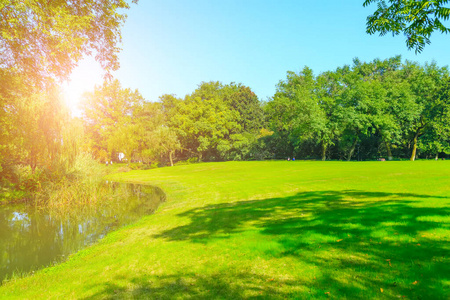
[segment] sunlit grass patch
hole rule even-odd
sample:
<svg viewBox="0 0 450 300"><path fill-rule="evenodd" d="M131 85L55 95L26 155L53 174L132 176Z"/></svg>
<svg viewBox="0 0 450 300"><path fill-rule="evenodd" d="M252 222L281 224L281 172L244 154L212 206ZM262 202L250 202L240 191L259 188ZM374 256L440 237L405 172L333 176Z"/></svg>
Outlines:
<svg viewBox="0 0 450 300"><path fill-rule="evenodd" d="M450 224L450 215L442 216L444 215L429 215L427 216L421 216L417 217L417 221L426 222L433 222L446 224Z"/></svg>
<svg viewBox="0 0 450 300"><path fill-rule="evenodd" d="M36 276L9 283L0 288L0 296L24 296L29 298L71 295L81 298L158 298L238 299L255 297L268 299L303 298L368 299L380 298L433 299L446 299L449 291L449 244L450 166L447 162L414 164L407 162L366 163L320 162L230 162L202 164L114 174L113 179L157 184L167 192L167 202L153 215L108 237L97 245L74 256L72 260L49 273L42 270ZM50 286L44 283L57 279L58 284ZM433 189L427 188L432 180Z"/></svg>

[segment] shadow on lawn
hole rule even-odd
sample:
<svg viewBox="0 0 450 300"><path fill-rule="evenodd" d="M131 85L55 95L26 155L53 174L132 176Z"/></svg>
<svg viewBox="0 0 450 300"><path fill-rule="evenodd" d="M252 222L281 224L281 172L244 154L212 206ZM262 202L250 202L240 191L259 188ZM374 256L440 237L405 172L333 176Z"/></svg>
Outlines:
<svg viewBox="0 0 450 300"><path fill-rule="evenodd" d="M245 299L252 298L279 299L294 298L298 299L309 298L303 293L295 292L296 286L298 287L298 281L288 280L279 281L275 282L269 277L256 274L244 273L235 273L231 274L225 273L208 275L208 276L187 272L180 274L154 277L150 276L137 277L130 280L130 284L138 287L131 290L117 284L111 283L106 283L102 290L90 297L82 298L87 299L161 299L203 299L207 300L216 299ZM280 293L278 289L281 286L286 286L292 289L290 293ZM310 292L306 292L311 299L312 295Z"/></svg>
<svg viewBox="0 0 450 300"><path fill-rule="evenodd" d="M359 225L352 231L361 235L366 235L383 222L392 221L398 221L404 224L394 227L404 233L412 234L442 225L436 222L417 222L417 217L433 215L445 216L449 214L449 208L415 207L409 205L418 199L437 198L433 196L404 193L365 192L352 190L343 191L325 191L300 193L291 197L232 202L196 208L180 214L179 217L187 217L191 220L190 224L166 231L155 237L173 240L191 240L195 242L207 242L212 238L218 238L221 233L229 234L238 233L245 228L244 224L251 222L263 229L266 234L301 233L298 231L312 230L318 232L330 232L346 223L355 223ZM323 225L316 225L315 221L321 221ZM312 214L312 219L304 216ZM439 197L443 199L449 198Z"/></svg>
<svg viewBox="0 0 450 300"><path fill-rule="evenodd" d="M262 298L303 298L332 296L339 298L363 299L372 298L447 299L450 291L448 285L450 278L449 257L449 224L444 222L450 213L447 207L426 207L426 200L438 197L416 194L378 193L349 190L344 191L328 191L300 193L290 197L250 201L244 201L207 206L190 210L179 215L190 219L190 223L164 232L155 237L174 241L188 240L194 243L211 243L218 239L226 239L249 230L257 230L260 234L270 237L270 242L278 246L265 249L258 255L267 260L287 257L318 269L317 279L305 282L305 274L289 274L288 278L296 277L276 284L260 274L233 272L207 277L191 274L187 270L164 279L158 278L159 286L153 287L151 276L133 279L133 283L138 286L132 294L160 298L224 298L237 299L246 297L245 292L261 293ZM104 290L102 295L119 295L123 292L111 285ZM422 207L415 206L414 202L421 202ZM283 275L283 269L278 274Z"/></svg>

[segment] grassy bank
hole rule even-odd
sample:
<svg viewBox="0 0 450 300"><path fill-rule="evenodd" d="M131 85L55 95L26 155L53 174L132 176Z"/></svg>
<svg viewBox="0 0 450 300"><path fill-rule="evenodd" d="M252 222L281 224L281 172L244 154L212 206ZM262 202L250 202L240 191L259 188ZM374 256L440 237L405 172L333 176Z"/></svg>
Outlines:
<svg viewBox="0 0 450 300"><path fill-rule="evenodd" d="M38 272L33 276L5 283L0 289L0 298L149 298L153 299L196 298L306 298L365 299L372 298L445 299L449 296L450 272L449 252L450 248L450 163L445 161L387 162L237 162L200 164L131 172L111 175L109 179L154 184L167 192L167 202L161 206L157 213L109 235L99 243L72 256L68 262Z"/></svg>

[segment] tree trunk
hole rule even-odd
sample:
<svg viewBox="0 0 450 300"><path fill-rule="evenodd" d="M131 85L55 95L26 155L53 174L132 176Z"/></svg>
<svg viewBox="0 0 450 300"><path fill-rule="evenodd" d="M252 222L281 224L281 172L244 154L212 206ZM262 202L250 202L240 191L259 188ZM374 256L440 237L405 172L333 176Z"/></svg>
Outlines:
<svg viewBox="0 0 450 300"><path fill-rule="evenodd" d="M435 160L438 160L439 158L439 152L437 152L435 158Z"/></svg>
<svg viewBox="0 0 450 300"><path fill-rule="evenodd" d="M37 164L37 160L34 149L31 149L30 154L30 163L29 163L31 170L32 174L36 173L35 172L35 171Z"/></svg>
<svg viewBox="0 0 450 300"><path fill-rule="evenodd" d="M357 141L357 137L355 137L354 141L351 148L348 156L347 161L350 161L354 152L354 151L356 147Z"/></svg>
<svg viewBox="0 0 450 300"><path fill-rule="evenodd" d="M170 150L169 153L169 158L171 166L173 166L173 160L172 156L174 151L172 150Z"/></svg>
<svg viewBox="0 0 450 300"><path fill-rule="evenodd" d="M326 159L326 152L327 146L323 141L322 146L322 161L325 161Z"/></svg>
<svg viewBox="0 0 450 300"><path fill-rule="evenodd" d="M389 143L385 141L386 151L387 149L388 159L389 161L393 160L393 158L391 150Z"/></svg>
<svg viewBox="0 0 450 300"><path fill-rule="evenodd" d="M412 153L410 159L410 161L414 161L416 159L417 145L418 138L419 134L419 130L417 130L414 137L413 142L413 146Z"/></svg>

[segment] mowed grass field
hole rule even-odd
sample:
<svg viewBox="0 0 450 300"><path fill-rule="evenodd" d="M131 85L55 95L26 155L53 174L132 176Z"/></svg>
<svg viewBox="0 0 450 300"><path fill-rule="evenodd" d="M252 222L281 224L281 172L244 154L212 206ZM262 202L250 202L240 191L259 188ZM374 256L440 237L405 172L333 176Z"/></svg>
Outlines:
<svg viewBox="0 0 450 300"><path fill-rule="evenodd" d="M157 185L167 193L167 200L156 213L109 235L98 243L74 255L65 263L42 270L31 276L5 283L0 289L0 299L24 298L141 299L237 299L250 298L273 299L314 299L318 298L347 299L450 299L450 161L384 162L331 162L279 161L275 162L240 162L208 163L115 174L108 179Z"/></svg>

